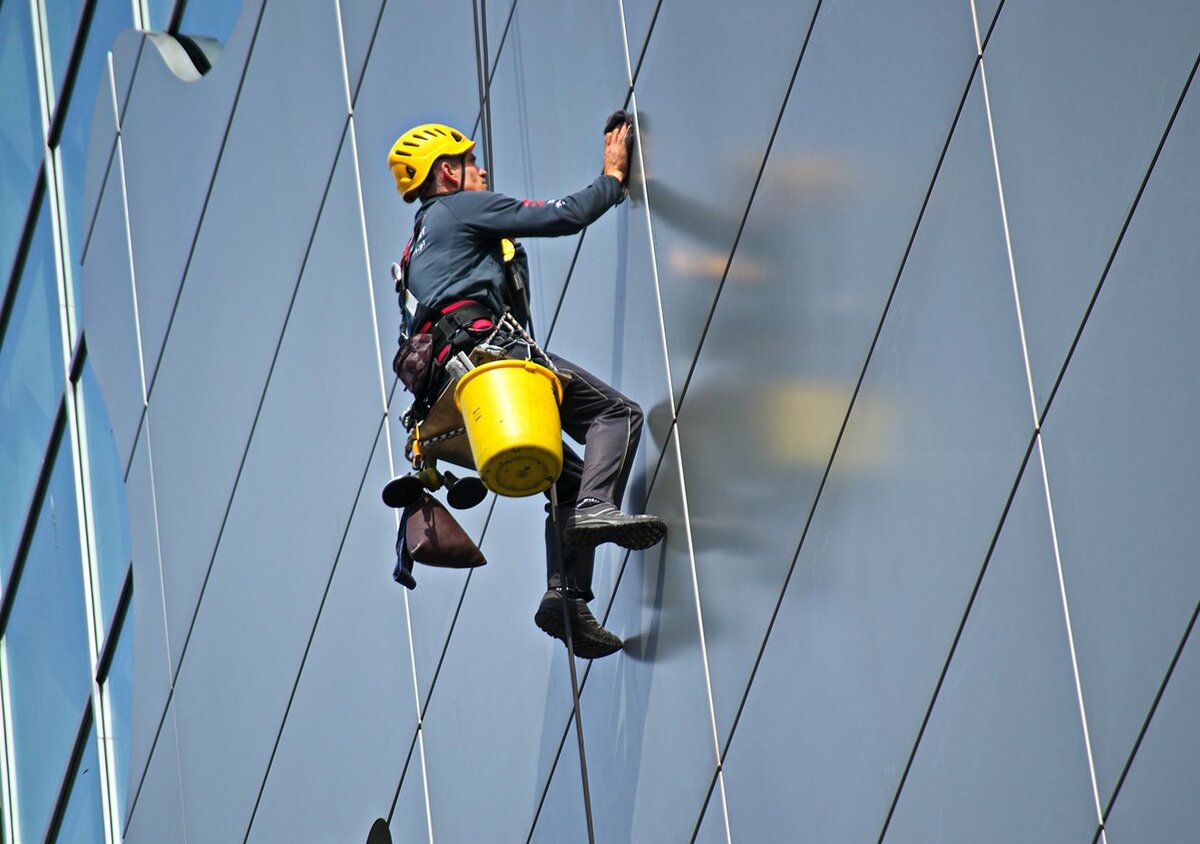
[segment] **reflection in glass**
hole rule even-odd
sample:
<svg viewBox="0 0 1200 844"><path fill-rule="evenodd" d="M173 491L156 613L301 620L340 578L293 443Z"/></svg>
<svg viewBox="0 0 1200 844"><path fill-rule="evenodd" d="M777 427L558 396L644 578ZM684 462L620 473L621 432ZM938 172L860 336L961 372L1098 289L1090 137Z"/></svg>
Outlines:
<svg viewBox="0 0 1200 844"><path fill-rule="evenodd" d="M241 14L243 4L241 0L205 0L205 2L189 2L185 8L179 29L181 33L196 36L204 36L216 39L222 44L227 43Z"/></svg>
<svg viewBox="0 0 1200 844"><path fill-rule="evenodd" d="M41 162L42 140L41 120L37 100L29 2L6 2L0 4L0 116L0 159L4 163L0 168L0 291L6 287L23 225L33 184Z"/></svg>
<svg viewBox="0 0 1200 844"><path fill-rule="evenodd" d="M97 755L96 730L93 723L73 780L69 800L61 823L54 839L55 844L92 844L104 841L104 827Z"/></svg>
<svg viewBox="0 0 1200 844"><path fill-rule="evenodd" d="M108 91L103 79L107 76L106 55L120 32L133 26L131 6L128 0L100 0L95 9L75 84L73 98L68 104L59 145L72 266L78 266L86 233L80 231L83 217L82 205L86 163L93 115L97 97L101 90ZM76 291L75 300L78 305L79 297Z"/></svg>
<svg viewBox="0 0 1200 844"><path fill-rule="evenodd" d="M132 707L132 657L133 653L132 612L124 616L130 620L127 625L112 632L119 637L104 685L110 715L115 763L115 779L118 802L118 817L124 822L127 786L129 771Z"/></svg>
<svg viewBox="0 0 1200 844"><path fill-rule="evenodd" d="M117 602L124 577L129 566L130 544L127 503L123 479L124 475L100 389L89 362L84 367L80 385L82 394L89 473L91 504L100 587L101 616L107 623Z"/></svg>
<svg viewBox="0 0 1200 844"><path fill-rule="evenodd" d="M66 69L68 65L83 4L81 0L53 0L44 4L48 40L50 49L49 62L53 76L53 85L56 95L61 89Z"/></svg>
<svg viewBox="0 0 1200 844"><path fill-rule="evenodd" d="M15 778L22 841L40 841L43 835L64 773L91 685L74 478L70 447L64 442L60 446L23 568L11 614L4 632L7 657L15 763Z"/></svg>
<svg viewBox="0 0 1200 844"><path fill-rule="evenodd" d="M176 0L146 0L147 19L146 23L148 31L163 32L167 30L172 11Z"/></svg>
<svg viewBox="0 0 1200 844"><path fill-rule="evenodd" d="M0 567L0 577L7 580L34 486L38 477L63 386L64 377L53 249L47 208L44 204L29 250L13 309L0 341L0 477Z"/></svg>

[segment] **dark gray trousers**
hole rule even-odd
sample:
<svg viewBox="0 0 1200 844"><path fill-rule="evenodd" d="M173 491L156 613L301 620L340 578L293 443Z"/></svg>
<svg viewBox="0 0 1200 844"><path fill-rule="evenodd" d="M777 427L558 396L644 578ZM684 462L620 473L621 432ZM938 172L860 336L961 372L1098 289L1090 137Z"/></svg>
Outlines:
<svg viewBox="0 0 1200 844"><path fill-rule="evenodd" d="M565 587L577 591L579 597L591 601L595 549L568 546L561 540L566 518L580 499L594 498L620 507L643 428L643 412L635 402L576 364L552 353L546 352L557 368L573 376L564 391L560 412L564 434L584 446L583 459L564 441L563 470L555 485L559 508L557 528L548 502L546 523L547 579L549 588Z"/></svg>

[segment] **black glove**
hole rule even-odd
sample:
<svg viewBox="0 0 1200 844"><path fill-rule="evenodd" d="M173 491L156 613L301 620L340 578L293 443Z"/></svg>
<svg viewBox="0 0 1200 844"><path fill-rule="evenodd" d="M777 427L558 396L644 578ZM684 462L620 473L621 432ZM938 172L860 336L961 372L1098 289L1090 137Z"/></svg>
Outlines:
<svg viewBox="0 0 1200 844"><path fill-rule="evenodd" d="M623 125L628 125L629 129L626 138L626 144L628 153L632 156L632 151L634 143L634 124L631 115L623 109L618 109L611 114L607 119L604 129L604 135Z"/></svg>

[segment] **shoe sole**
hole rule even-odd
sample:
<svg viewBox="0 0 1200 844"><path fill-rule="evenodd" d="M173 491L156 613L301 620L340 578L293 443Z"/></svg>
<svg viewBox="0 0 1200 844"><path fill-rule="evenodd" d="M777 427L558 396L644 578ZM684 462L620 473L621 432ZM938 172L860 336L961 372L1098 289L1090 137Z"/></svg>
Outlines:
<svg viewBox="0 0 1200 844"><path fill-rule="evenodd" d="M566 644L567 634L563 616L553 610L543 608L539 608L534 617L535 623L544 633ZM623 643L619 639L614 643L606 643L583 641L572 641L576 658L593 659L610 655L623 649Z"/></svg>
<svg viewBox="0 0 1200 844"><path fill-rule="evenodd" d="M571 526L564 530L564 539L568 544L580 547L592 547L611 542L629 550L642 550L658 544L666 535L666 525L657 519L619 524L600 524Z"/></svg>

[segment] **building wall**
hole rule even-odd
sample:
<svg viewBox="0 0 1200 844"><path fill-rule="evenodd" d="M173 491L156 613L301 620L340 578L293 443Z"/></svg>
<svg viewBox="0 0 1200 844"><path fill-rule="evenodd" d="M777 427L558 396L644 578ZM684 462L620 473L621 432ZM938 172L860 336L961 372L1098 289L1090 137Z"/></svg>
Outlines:
<svg viewBox="0 0 1200 844"><path fill-rule="evenodd" d="M1195 836L1200 647L1190 636L1200 604L1195 507L1200 459L1188 424L1200 404L1197 357L1200 94L1191 89L1200 47L1200 7L1182 0L1139 4L878 0L441 3L247 0L219 59L201 79L172 39L129 32L117 41L93 122L85 207L93 244L83 262L83 329L125 467L134 582L133 708L126 841L360 841L382 816L396 840L487 841L1175 841ZM548 348L580 362L642 403L649 419L626 504L667 519L668 541L646 552L599 551L594 612L627 641L626 653L569 670L564 649L531 624L542 588L541 502L493 498L461 518L491 562L470 573L420 568L411 594L390 580L395 519L378 492L402 467L404 394L389 372L398 315L388 272L412 226L383 163L392 140L412 124L436 119L472 132L498 191L548 199L584 186L599 169L603 118L624 103L635 113L640 140L630 199L578 236L531 243L536 333Z"/></svg>

